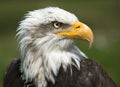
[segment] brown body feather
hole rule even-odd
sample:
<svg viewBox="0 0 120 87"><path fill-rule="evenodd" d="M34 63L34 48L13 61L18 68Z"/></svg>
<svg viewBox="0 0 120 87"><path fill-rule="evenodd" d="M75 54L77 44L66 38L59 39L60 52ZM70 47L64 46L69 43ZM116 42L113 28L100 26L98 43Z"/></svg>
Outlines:
<svg viewBox="0 0 120 87"><path fill-rule="evenodd" d="M113 80L111 79L101 66L102 65L100 65L96 62L90 59L83 59L80 64L81 64L81 66L80 71L75 68L76 67L72 66L72 72L71 74L71 70L69 66L65 72L62 67L60 69L57 77L55 77L56 82L54 83L56 84L52 84L52 82L48 81L47 82L47 87L117 87ZM32 83L34 82L25 83L24 79L23 81L21 76L22 74L20 72L20 60L18 59L13 61L12 62L8 68L6 73L4 77L3 86L4 87L34 87L36 86ZM28 85L30 86L27 86Z"/></svg>

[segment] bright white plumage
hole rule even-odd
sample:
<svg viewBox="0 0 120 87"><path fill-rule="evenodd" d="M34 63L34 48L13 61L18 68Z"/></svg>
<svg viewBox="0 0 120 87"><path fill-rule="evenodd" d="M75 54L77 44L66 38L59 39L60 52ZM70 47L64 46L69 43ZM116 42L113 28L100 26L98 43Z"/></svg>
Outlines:
<svg viewBox="0 0 120 87"><path fill-rule="evenodd" d="M72 28L75 22L79 20L77 18L75 15L68 12L62 9L55 7L48 7L50 8L41 9L30 12L26 15L26 19L22 21L19 28L18 27L18 31L17 35L20 42L19 43L21 51L21 62L22 60L21 68L21 72L25 73L24 74L24 78L26 81L30 81L34 79L35 78L37 78L37 80L35 79L40 87L42 87L40 86L46 87L46 83L45 78L52 81L54 84L55 82L53 75L53 74L57 76L60 66L61 66L66 70L68 65L73 65L78 69L80 69L80 58L84 56L85 58L85 56L74 44L74 43L73 39L62 36L55 34L61 31L65 31L70 28ZM74 62L72 61L73 59L74 61Z"/></svg>

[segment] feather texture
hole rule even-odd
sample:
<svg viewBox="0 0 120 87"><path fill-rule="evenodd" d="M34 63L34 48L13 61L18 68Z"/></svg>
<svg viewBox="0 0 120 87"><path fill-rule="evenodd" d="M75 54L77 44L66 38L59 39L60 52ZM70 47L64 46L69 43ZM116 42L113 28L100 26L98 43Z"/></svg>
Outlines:
<svg viewBox="0 0 120 87"><path fill-rule="evenodd" d="M101 66L101 65L94 61L90 59L83 59L85 58L82 59L80 64L81 68L80 70L76 69L76 67L72 65L73 66L68 66L66 71L64 71L63 67L60 67L59 72L57 76L54 76L55 79L55 83L54 84L50 81L46 79L47 83L47 86L45 87L117 87L117 85L115 83L109 76ZM32 80L32 82L25 83L24 79L23 81L21 77L22 74L19 69L20 67L20 59L19 59L12 61L12 62L8 68L6 73L4 77L3 86L4 87L37 87L33 84L35 84ZM71 68L69 67L72 67L72 76L71 73Z"/></svg>
<svg viewBox="0 0 120 87"><path fill-rule="evenodd" d="M23 74L24 80L29 81L27 82L34 80L38 87L46 87L46 83L45 77L53 83L55 83L54 75L57 76L60 66L62 66L66 72L66 70L68 65L73 65L78 69L80 70L80 66L79 64L82 56L86 57L74 44L74 40L70 39L71 38L66 38L63 36L59 36L54 33L59 31L64 30L63 28L67 28L71 27L74 23L74 22L79 20L77 18L75 15L64 10L56 7L48 7L50 8L46 8L33 11L29 12L26 16L25 20L21 21L20 25L17 31L17 36L18 38L21 55L21 71ZM51 25L53 21L61 22L64 26L60 29L59 30L55 30L52 25ZM74 60L74 62L71 61Z"/></svg>

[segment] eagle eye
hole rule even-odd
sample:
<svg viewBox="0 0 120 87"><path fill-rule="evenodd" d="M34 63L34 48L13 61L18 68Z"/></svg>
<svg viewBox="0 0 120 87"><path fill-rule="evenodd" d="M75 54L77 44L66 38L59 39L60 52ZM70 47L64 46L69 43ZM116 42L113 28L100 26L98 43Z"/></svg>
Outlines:
<svg viewBox="0 0 120 87"><path fill-rule="evenodd" d="M59 22L53 22L53 26L55 29L59 29L61 27L61 23Z"/></svg>

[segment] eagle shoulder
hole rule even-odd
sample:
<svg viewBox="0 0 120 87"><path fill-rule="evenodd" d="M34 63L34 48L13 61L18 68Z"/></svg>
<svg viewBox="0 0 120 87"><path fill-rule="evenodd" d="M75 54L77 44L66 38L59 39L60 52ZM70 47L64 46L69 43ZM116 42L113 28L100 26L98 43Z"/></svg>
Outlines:
<svg viewBox="0 0 120 87"><path fill-rule="evenodd" d="M57 76L55 76L55 84L53 84L50 80L49 82L46 78L47 82L47 87L117 87L117 85L115 83L109 76L101 66L100 64L93 60L89 59L83 59L80 64L80 70L79 70L74 66L68 66L67 70L65 72L63 68L64 67L60 67L60 68L59 72ZM20 71L20 59L15 59L17 60L13 60L9 66L3 80L3 87L27 87L27 85L31 85L28 87L34 87L36 86L32 83L34 82L24 83L26 82L22 79L21 75L23 74ZM71 72L72 69L72 74Z"/></svg>
<svg viewBox="0 0 120 87"><path fill-rule="evenodd" d="M3 82L3 87L22 87L23 83L21 76L21 74L19 70L20 68L19 69L20 65L20 60L16 59L12 61L7 69L7 70L4 77Z"/></svg>
<svg viewBox="0 0 120 87"><path fill-rule="evenodd" d="M71 71L71 66L69 67L68 68L65 72L61 66L58 76L56 78L56 82L55 86L52 86L54 85L50 83L52 82L48 82L48 86L47 87L117 87L115 83L114 82L105 71L101 66L100 64L95 61L91 59L83 59L80 64L80 69L79 71L76 67L72 66L72 74Z"/></svg>
<svg viewBox="0 0 120 87"><path fill-rule="evenodd" d="M32 85L30 86L29 87L34 87L32 83L33 82L25 83L25 80L22 79L22 73L20 71L20 66L21 62L20 59L14 59L10 64L7 69L3 79L3 87L28 87L27 85Z"/></svg>

